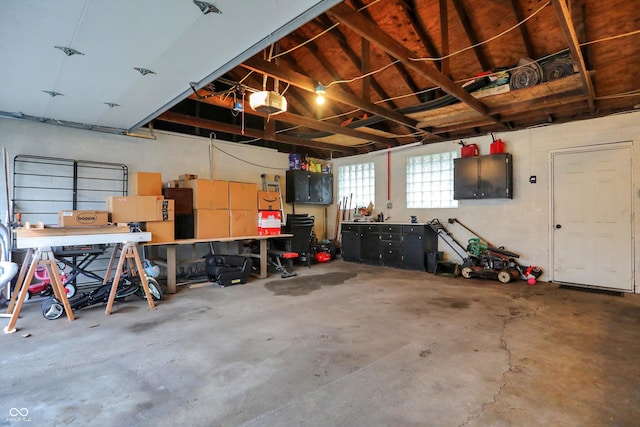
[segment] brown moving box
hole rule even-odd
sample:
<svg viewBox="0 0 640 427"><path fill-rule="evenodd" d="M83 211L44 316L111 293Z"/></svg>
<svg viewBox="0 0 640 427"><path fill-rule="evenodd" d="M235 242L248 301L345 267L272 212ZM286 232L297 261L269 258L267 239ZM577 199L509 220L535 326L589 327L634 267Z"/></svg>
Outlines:
<svg viewBox="0 0 640 427"><path fill-rule="evenodd" d="M115 223L138 222L173 220L175 215L174 208L174 200L165 200L163 196L109 196L107 199L107 211L109 212L111 222ZM166 205L166 212L163 205Z"/></svg>
<svg viewBox="0 0 640 427"><path fill-rule="evenodd" d="M257 192L258 196L258 203L257 210L281 210L280 199L280 194L276 192L272 191L266 191L260 190Z"/></svg>
<svg viewBox="0 0 640 427"><path fill-rule="evenodd" d="M179 187L184 188L191 188L193 191L193 209L229 209L229 181L214 180L195 179L180 181Z"/></svg>
<svg viewBox="0 0 640 427"><path fill-rule="evenodd" d="M257 184L253 183L235 182L229 182L229 210L257 210Z"/></svg>
<svg viewBox="0 0 640 427"><path fill-rule="evenodd" d="M230 237L254 236L258 236L258 214L257 210L230 210Z"/></svg>
<svg viewBox="0 0 640 427"><path fill-rule="evenodd" d="M228 210L214 209L196 209L194 212L194 229L195 239L230 237L230 230L229 223L230 219Z"/></svg>
<svg viewBox="0 0 640 427"><path fill-rule="evenodd" d="M80 210L65 210L58 212L58 225L65 227L76 226L104 226L108 225L108 211Z"/></svg>
<svg viewBox="0 0 640 427"><path fill-rule="evenodd" d="M151 232L151 243L156 243L171 242L175 240L174 228L175 226L174 221L156 221L152 222L146 222L144 227L146 232Z"/></svg>
<svg viewBox="0 0 640 427"><path fill-rule="evenodd" d="M161 173L153 172L136 172L131 175L131 194L138 196L162 196L162 178Z"/></svg>

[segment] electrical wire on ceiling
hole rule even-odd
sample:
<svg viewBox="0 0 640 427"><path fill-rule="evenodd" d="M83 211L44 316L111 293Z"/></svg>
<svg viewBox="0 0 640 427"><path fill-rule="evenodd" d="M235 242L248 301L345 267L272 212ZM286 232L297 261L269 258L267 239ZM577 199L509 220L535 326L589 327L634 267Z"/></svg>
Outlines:
<svg viewBox="0 0 640 427"><path fill-rule="evenodd" d="M409 58L409 60L414 61L441 61L450 58L466 51L470 50L488 43L499 38L516 29L534 17L546 7L550 5L552 1L548 1L529 16L517 23L511 27L496 35L488 39L441 57L429 57L413 58Z"/></svg>
<svg viewBox="0 0 640 427"><path fill-rule="evenodd" d="M250 162L239 157L233 155L225 151L218 147L212 145L213 148L221 152L226 155L244 163L265 169L280 170L282 170L282 167L274 167L262 165L256 163Z"/></svg>
<svg viewBox="0 0 640 427"><path fill-rule="evenodd" d="M288 50L278 54L273 59L283 56L292 52L298 49L315 40L325 34L329 32L340 25L340 23L336 23L322 31L316 35L297 45ZM382 0L374 0L374 1L356 10L359 12L368 8Z"/></svg>

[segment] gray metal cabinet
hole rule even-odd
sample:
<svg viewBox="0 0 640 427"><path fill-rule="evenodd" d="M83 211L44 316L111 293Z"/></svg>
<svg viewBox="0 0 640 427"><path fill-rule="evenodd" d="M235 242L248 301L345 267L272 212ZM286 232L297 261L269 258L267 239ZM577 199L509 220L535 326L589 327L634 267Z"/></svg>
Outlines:
<svg viewBox="0 0 640 427"><path fill-rule="evenodd" d="M508 153L497 154L471 157L458 158L454 160L454 199L458 200L469 199L508 198L513 198L513 162L512 155Z"/></svg>
<svg viewBox="0 0 640 427"><path fill-rule="evenodd" d="M286 172L286 202L290 203L313 204L328 205L333 203L333 176L327 173L311 172L299 170L291 170Z"/></svg>

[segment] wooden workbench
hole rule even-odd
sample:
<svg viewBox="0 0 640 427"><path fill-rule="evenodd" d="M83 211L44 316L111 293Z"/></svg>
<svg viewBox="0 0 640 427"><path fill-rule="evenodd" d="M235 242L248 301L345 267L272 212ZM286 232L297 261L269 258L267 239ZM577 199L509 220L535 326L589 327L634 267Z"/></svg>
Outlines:
<svg viewBox="0 0 640 427"><path fill-rule="evenodd" d="M260 247L259 253L260 265L260 269L259 278L267 278L268 254L268 239L289 238L294 236L291 234L279 234L277 235L261 235L251 236L231 237L196 239L181 239L169 242L149 243L143 245L152 247L162 246L166 246L166 262L160 261L154 258L154 262L165 266L167 270L167 289L168 293L175 293L177 284L176 276L177 268L177 260L176 258L177 246L184 245L194 245L198 243L242 242L255 240L259 241Z"/></svg>
<svg viewBox="0 0 640 427"><path fill-rule="evenodd" d="M18 277L17 284L10 301L7 312L10 317L9 325L3 329L5 333L15 333L15 326L27 293L27 289L33 278L37 267L41 265L46 268L56 297L63 305L69 320L74 320L74 316L65 292L63 284L53 255L52 246L64 246L94 244L123 244L126 250L122 251L118 268L122 268L126 258L131 258L135 264L137 271L142 272L142 265L134 245L138 243L151 240L151 233L146 232L130 233L128 227L105 226L101 227L51 227L35 229L16 229L16 248L28 250ZM120 273L118 269L113 285L106 314L110 314L111 306L115 297L115 290ZM154 308L152 300L144 274L141 274L142 280L149 303L150 308ZM115 249L112 257L111 268L115 255Z"/></svg>

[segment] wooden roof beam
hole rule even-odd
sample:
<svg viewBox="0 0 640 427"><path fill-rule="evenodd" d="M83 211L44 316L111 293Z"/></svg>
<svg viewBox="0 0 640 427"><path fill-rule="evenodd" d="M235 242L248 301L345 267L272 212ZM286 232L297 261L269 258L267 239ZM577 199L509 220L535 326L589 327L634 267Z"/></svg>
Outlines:
<svg viewBox="0 0 640 427"><path fill-rule="evenodd" d="M417 0L400 0L400 4L404 10L407 17L411 23L414 30L417 34L426 50L427 54L433 57L439 57L441 56L428 33L426 31L422 23L419 22L419 18L416 12L415 1ZM441 70L441 61L436 61L436 67Z"/></svg>
<svg viewBox="0 0 640 427"><path fill-rule="evenodd" d="M294 138L276 134L272 137L266 137L265 132L260 130L244 128L226 123L216 121L208 119L199 118L169 111L162 114L155 119L156 120L179 124L237 135L241 135L252 138L267 139L281 143L312 148L317 150L332 151L348 154L357 154L365 152L354 147L344 146L312 140L306 140L298 138Z"/></svg>
<svg viewBox="0 0 640 427"><path fill-rule="evenodd" d="M443 74L438 71L432 64L426 64L420 61L413 61L409 60L414 56L412 52L387 34L380 31L376 24L365 18L360 14L348 6L342 3L325 12L341 23L350 27L357 33L375 43L388 53L402 62L408 67L412 69L439 86L443 90L468 105L477 112L488 116L488 109L484 104L469 94ZM495 117L490 118L498 124L503 126L499 119Z"/></svg>
<svg viewBox="0 0 640 427"><path fill-rule="evenodd" d="M343 33L336 27L330 30L328 34L336 40L346 55L355 67L359 70L362 68L362 63L359 56L355 53L348 43ZM398 107L393 100L386 100L390 97L374 77L376 76L371 76L371 85L373 89L378 95L382 99L388 104L391 109L395 109ZM332 26L332 22L323 15L317 19L317 24L323 31Z"/></svg>
<svg viewBox="0 0 640 427"><path fill-rule="evenodd" d="M578 70L582 81L584 93L586 94L589 107L592 113L595 111L595 89L590 74L587 70L576 33L572 22L571 15L565 0L551 0L554 7L563 32L567 40L568 46L572 56L577 63Z"/></svg>
<svg viewBox="0 0 640 427"><path fill-rule="evenodd" d="M326 97L335 101L356 107L373 114L404 125L413 129L419 130L417 120L413 119L395 111L386 109L349 94L337 88L329 87L326 91ZM270 62L261 59L254 56L241 64L242 67L259 72L288 83L300 88L311 92L315 92L315 81L311 78L278 66Z"/></svg>
<svg viewBox="0 0 640 427"><path fill-rule="evenodd" d="M469 40L470 44L473 46L473 50L483 71L491 70L491 67L484 53L478 44L479 42L478 38L466 11L460 0L452 0L457 13Z"/></svg>
<svg viewBox="0 0 640 427"><path fill-rule="evenodd" d="M288 112L284 112L277 115L272 115L269 120L284 122L317 130L335 134L339 134L363 140L363 141L380 143L385 146L390 145L394 146L400 144L394 139L384 137L364 132L351 128L313 119ZM201 102L220 107L232 109L234 101L229 97L225 100L218 96L201 99L197 99L196 95L191 95L190 98ZM245 114L266 118L269 116L251 109L249 102L245 101L243 105Z"/></svg>
<svg viewBox="0 0 640 427"><path fill-rule="evenodd" d="M400 76L408 86L412 93L418 92L421 90L413 80L403 64L400 62L395 62L397 59L387 52L386 53L390 61L394 62L394 67ZM362 9L364 6L363 2L359 0L352 0L354 4L358 9ZM367 9L363 9L360 13L365 17L370 20L371 16Z"/></svg>

